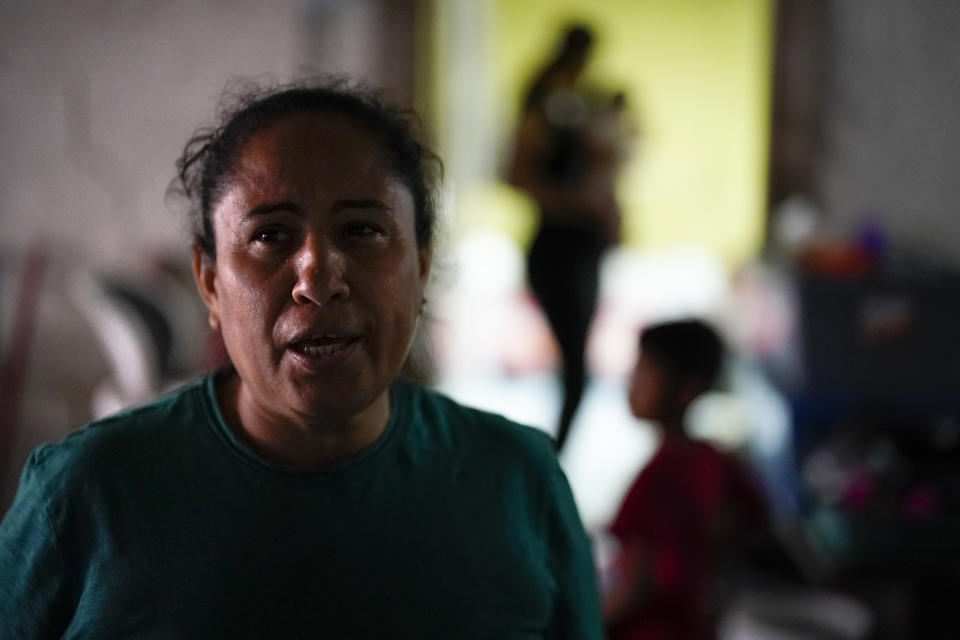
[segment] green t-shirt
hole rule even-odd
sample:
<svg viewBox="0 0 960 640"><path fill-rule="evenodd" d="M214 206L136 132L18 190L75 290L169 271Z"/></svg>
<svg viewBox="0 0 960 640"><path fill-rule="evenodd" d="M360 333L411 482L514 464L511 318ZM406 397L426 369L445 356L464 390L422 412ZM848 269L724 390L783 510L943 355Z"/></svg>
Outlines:
<svg viewBox="0 0 960 640"><path fill-rule="evenodd" d="M224 421L216 399L214 375L192 383L151 404L89 425L56 444L37 448L26 465L16 500L0 526L0 638L368 638L601 638L600 614L589 547L567 484L546 435L491 414L465 408L436 393L398 381L391 390L391 419L379 441L352 459L320 472L295 471L270 464L236 439Z"/></svg>

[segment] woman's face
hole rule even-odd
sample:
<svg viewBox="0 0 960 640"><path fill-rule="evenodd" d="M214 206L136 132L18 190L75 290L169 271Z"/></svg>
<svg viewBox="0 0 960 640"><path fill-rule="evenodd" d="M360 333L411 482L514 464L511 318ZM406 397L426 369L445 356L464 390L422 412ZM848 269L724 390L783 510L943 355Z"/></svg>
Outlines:
<svg viewBox="0 0 960 640"><path fill-rule="evenodd" d="M242 146L212 216L216 240L216 261L198 255L195 262L198 281L213 324L219 324L227 351L240 377L239 403L270 420L303 422L349 421L366 412L388 412L387 390L407 355L419 314L429 270L430 252L416 247L412 194L391 172L382 142L355 120L338 114L307 113L291 115L256 133Z"/></svg>

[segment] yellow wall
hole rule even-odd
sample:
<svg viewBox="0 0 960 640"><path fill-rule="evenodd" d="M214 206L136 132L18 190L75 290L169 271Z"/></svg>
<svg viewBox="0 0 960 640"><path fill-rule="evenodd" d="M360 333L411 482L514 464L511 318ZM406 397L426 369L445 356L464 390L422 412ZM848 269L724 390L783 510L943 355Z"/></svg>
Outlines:
<svg viewBox="0 0 960 640"><path fill-rule="evenodd" d="M587 77L605 87L625 89L642 135L638 153L624 172L619 191L625 217L625 242L632 247L647 248L694 244L712 249L728 262L737 263L757 253L763 234L768 141L773 8L768 0L598 0L590 3L571 0L495 0L487 45L497 124L504 142L508 141L526 85L555 42L564 25L573 20L591 23L597 34L597 47ZM502 228L526 245L534 222L529 205L505 185L459 185L458 211L469 223Z"/></svg>

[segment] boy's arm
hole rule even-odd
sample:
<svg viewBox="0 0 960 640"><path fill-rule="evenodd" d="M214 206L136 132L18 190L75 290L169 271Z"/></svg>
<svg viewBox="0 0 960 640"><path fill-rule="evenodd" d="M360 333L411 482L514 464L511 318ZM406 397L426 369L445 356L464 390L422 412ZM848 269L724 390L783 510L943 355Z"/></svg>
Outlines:
<svg viewBox="0 0 960 640"><path fill-rule="evenodd" d="M614 558L608 574L603 581L602 605L603 609L603 618L606 625L614 624L640 607L651 589L652 579L650 568L649 556L643 544L637 539L621 545Z"/></svg>
<svg viewBox="0 0 960 640"><path fill-rule="evenodd" d="M653 589L654 580L649 539L651 518L657 516L653 510L651 486L651 469L649 465L638 476L625 497L616 517L610 526L609 532L616 541L617 546L608 570L602 581L602 601L604 622L608 627L627 616L642 605Z"/></svg>

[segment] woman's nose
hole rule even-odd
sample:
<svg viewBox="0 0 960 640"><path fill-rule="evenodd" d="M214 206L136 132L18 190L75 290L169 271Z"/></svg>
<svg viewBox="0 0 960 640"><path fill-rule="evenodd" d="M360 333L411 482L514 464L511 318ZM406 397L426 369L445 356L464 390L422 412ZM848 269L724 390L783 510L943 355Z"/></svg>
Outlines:
<svg viewBox="0 0 960 640"><path fill-rule="evenodd" d="M346 280L346 259L342 251L331 242L319 236L311 234L306 237L303 245L294 257L294 265L297 278L292 291L293 300L299 304L313 303L319 305L323 305L336 298L346 298L350 292Z"/></svg>

